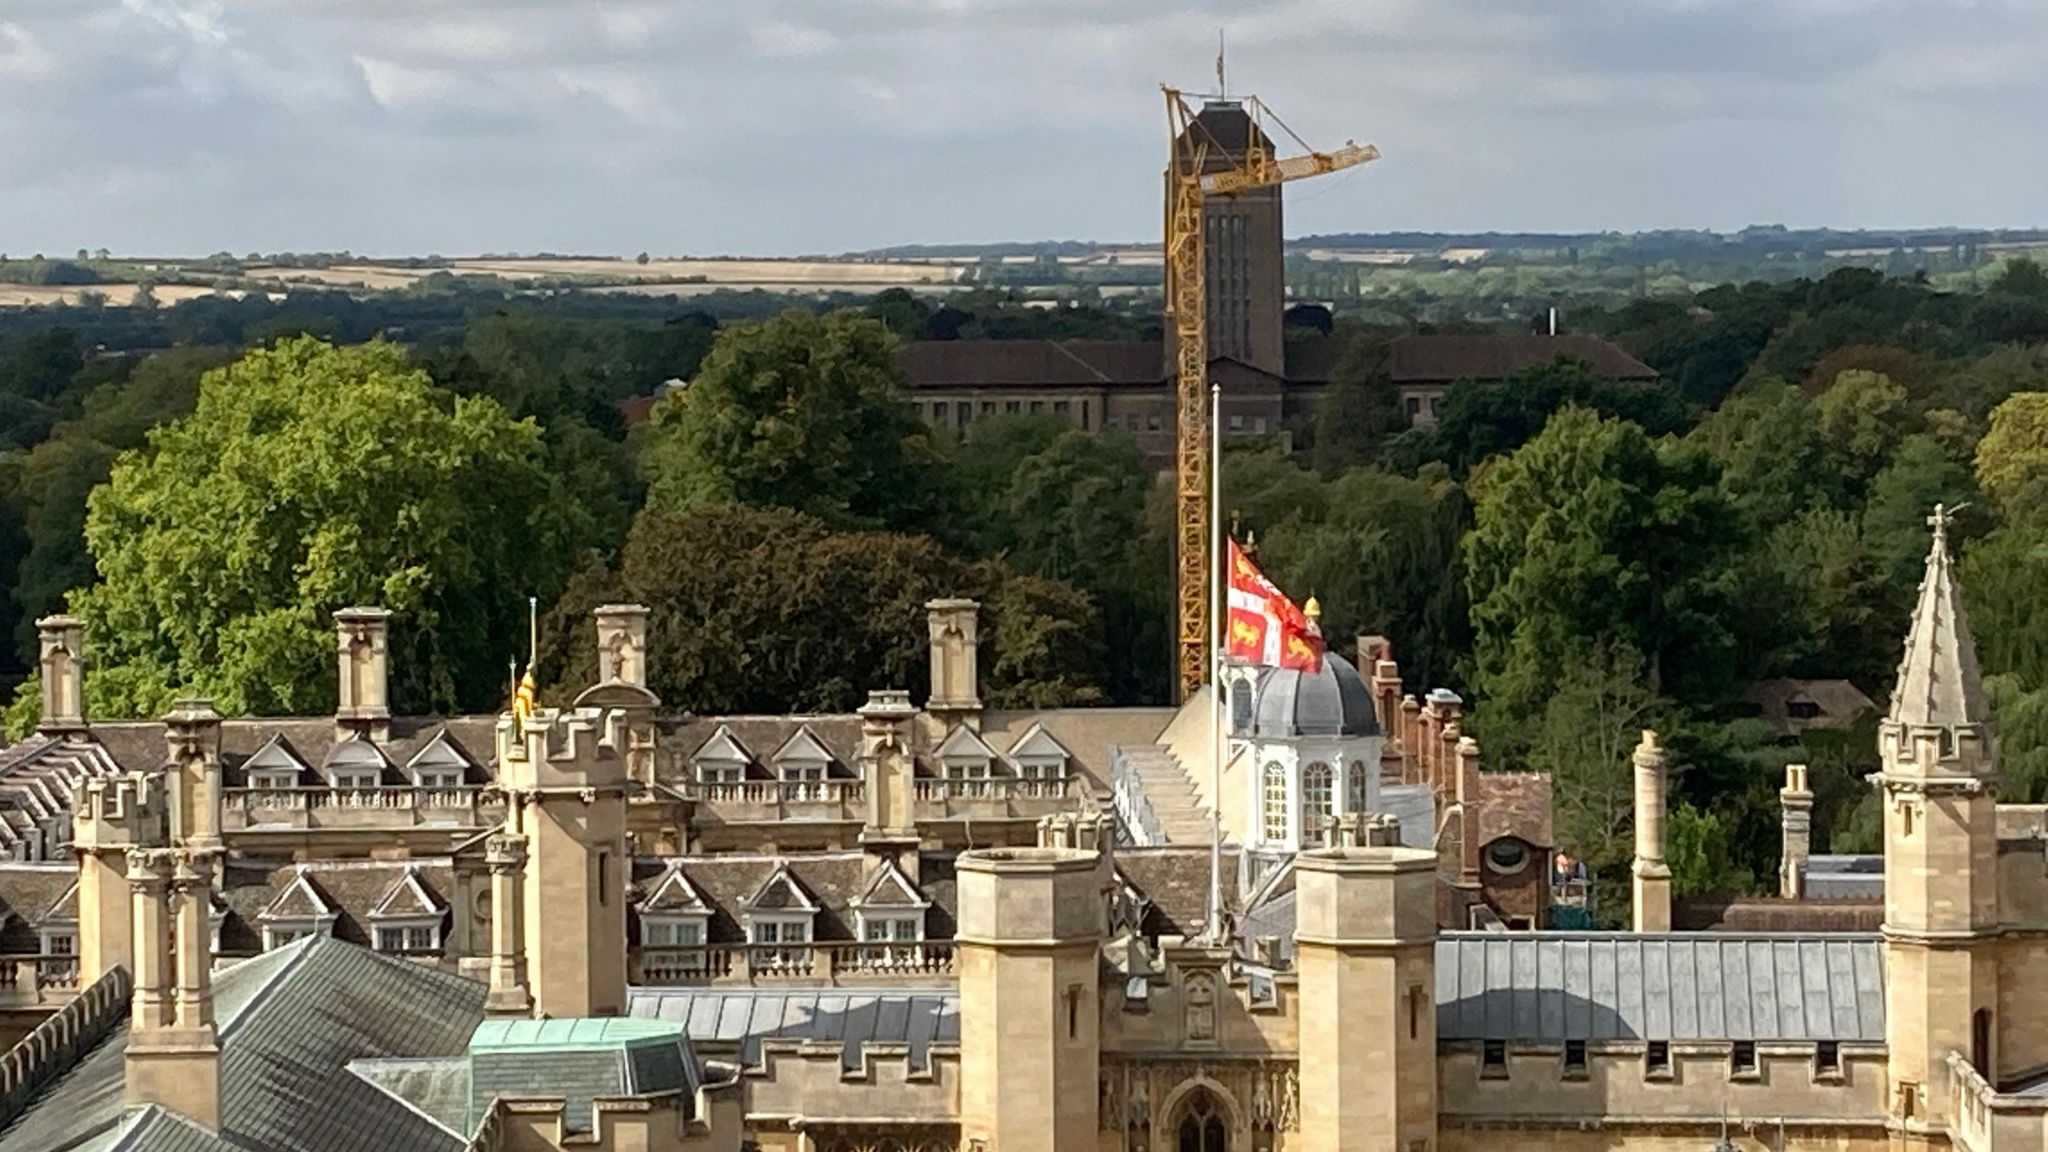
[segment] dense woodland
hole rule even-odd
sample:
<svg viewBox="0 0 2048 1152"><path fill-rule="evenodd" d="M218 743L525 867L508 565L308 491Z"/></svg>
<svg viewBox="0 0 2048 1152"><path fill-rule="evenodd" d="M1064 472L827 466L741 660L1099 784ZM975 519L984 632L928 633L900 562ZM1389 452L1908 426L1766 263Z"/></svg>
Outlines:
<svg viewBox="0 0 2048 1152"><path fill-rule="evenodd" d="M69 607L92 627L89 704L98 717L159 714L178 693L204 692L229 711L318 712L333 706L330 612L352 602L393 608L397 704L437 712L499 707L524 644L528 596L543 606L541 678L558 693L590 676L589 607L622 597L654 606L653 685L671 707L698 711L848 709L874 687L924 687L922 602L958 593L984 601L984 697L997 706L1163 702L1169 669L1170 498L1127 439L1028 416L977 422L964 440L925 429L901 403L892 350L900 339L1145 335L1149 321L1085 308L1030 309L990 293L935 307L906 293L794 311L748 296L701 306L569 295L518 301L455 288L357 300L331 293L138 310L60 309L0 316L0 675L30 672L34 618ZM1968 598L2002 737L2007 798L2048 800L2048 619L2032 609L2048 569L2048 273L2014 260L1971 292L1864 270L1642 298L1572 313L1571 326L1613 338L1664 373L1659 384L1610 384L1564 362L1501 383L1456 385L1435 429L1410 429L1382 368L1387 342L1410 327L1373 324L1370 310L1296 309L1289 341L1344 340L1343 364L1320 409L1279 444L1236 448L1224 462L1225 512L1285 589L1322 600L1328 635L1389 634L1412 687L1443 684L1465 694L1488 767L1553 772L1560 840L1613 880L1623 875L1630 805L1627 752L1644 726L1663 732L1679 766L1671 845L1681 893L1757 888L1775 874L1777 786L1788 758L1811 763L1821 847L1872 848L1879 815L1862 776L1873 767L1874 725L1782 746L1745 702L1745 686L1768 677L1847 677L1884 704L1938 501L1966 507L1956 525ZM618 402L688 378L630 432ZM7 715L15 734L33 723L32 681Z"/></svg>

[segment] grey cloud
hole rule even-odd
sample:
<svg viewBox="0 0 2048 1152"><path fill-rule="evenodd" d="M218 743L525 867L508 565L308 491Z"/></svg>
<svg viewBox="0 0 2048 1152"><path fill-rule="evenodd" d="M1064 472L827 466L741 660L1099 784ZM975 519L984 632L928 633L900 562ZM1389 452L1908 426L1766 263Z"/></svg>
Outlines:
<svg viewBox="0 0 2048 1152"><path fill-rule="evenodd" d="M1373 139L1388 153L1380 165L1290 194L1290 230L1735 226L1755 220L1840 223L2026 222L2048 167L2033 114L2048 95L2032 62L2048 51L2048 10L2026 0L1221 0L684 0L7 0L0 8L0 75L21 97L0 114L2 251L105 245L130 250L350 247L360 251L574 248L603 251L826 251L896 242L1053 236L1146 237L1156 231L1163 125L1157 82L1208 83L1218 26L1229 29L1232 82L1258 90L1312 142Z"/></svg>

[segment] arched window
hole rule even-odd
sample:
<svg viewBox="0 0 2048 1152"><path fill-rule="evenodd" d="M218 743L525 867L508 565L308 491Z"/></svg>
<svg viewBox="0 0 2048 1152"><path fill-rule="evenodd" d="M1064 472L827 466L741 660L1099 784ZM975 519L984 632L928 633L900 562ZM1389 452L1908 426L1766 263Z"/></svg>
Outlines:
<svg viewBox="0 0 2048 1152"><path fill-rule="evenodd" d="M1289 802L1287 772L1279 762L1269 762L1263 770L1262 787L1263 826L1265 839L1270 842L1278 842L1287 840Z"/></svg>
<svg viewBox="0 0 2048 1152"><path fill-rule="evenodd" d="M1206 1090L1197 1090L1191 1094L1183 1106L1181 1118L1176 1130L1178 1152L1228 1152L1227 1128L1216 1102Z"/></svg>
<svg viewBox="0 0 2048 1152"><path fill-rule="evenodd" d="M1333 772L1329 765L1317 761L1306 767L1302 774L1302 837L1305 841L1319 837L1334 816Z"/></svg>
<svg viewBox="0 0 2048 1152"><path fill-rule="evenodd" d="M1363 761L1355 760L1349 766L1347 785L1347 812L1354 814L1362 814L1367 810L1369 803L1369 794L1367 768Z"/></svg>
<svg viewBox="0 0 2048 1152"><path fill-rule="evenodd" d="M1232 683L1230 690L1231 731L1233 735L1246 735L1250 733L1253 725L1253 685L1247 680L1241 679Z"/></svg>

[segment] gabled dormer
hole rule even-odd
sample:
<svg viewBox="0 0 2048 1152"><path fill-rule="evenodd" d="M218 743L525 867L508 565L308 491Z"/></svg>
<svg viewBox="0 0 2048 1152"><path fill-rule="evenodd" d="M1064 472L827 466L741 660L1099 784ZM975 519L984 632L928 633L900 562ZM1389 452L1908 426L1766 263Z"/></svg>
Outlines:
<svg viewBox="0 0 2048 1152"><path fill-rule="evenodd" d="M973 729L963 724L955 726L935 751L934 757L944 778L952 780L986 779L993 775L997 754Z"/></svg>
<svg viewBox="0 0 2048 1152"><path fill-rule="evenodd" d="M413 785L420 788L457 788L467 780L475 762L444 727L406 762L405 773Z"/></svg>
<svg viewBox="0 0 2048 1152"><path fill-rule="evenodd" d="M744 781L754 760L753 755L725 724L721 724L692 757L700 782L708 784L729 784Z"/></svg>
<svg viewBox="0 0 2048 1152"><path fill-rule="evenodd" d="M820 909L819 903L792 873L783 861L744 904L748 942L759 945L806 944L812 941L815 918Z"/></svg>
<svg viewBox="0 0 2048 1152"><path fill-rule="evenodd" d="M892 858L875 869L863 891L850 903L856 914L858 935L866 943L907 945L921 942L925 937L925 915L932 903Z"/></svg>
<svg viewBox="0 0 2048 1152"><path fill-rule="evenodd" d="M299 787L311 771L310 767L282 734L275 734L242 764L248 787L258 789L286 789Z"/></svg>
<svg viewBox="0 0 2048 1152"><path fill-rule="evenodd" d="M287 886L281 890L257 917L262 929L265 950L275 949L312 935L331 935L338 916L338 908L312 881L305 869L301 868Z"/></svg>
<svg viewBox="0 0 2048 1152"><path fill-rule="evenodd" d="M783 781L821 782L827 776L834 758L831 752L807 725L800 725L770 758L777 775Z"/></svg>
<svg viewBox="0 0 2048 1152"><path fill-rule="evenodd" d="M703 894L677 864L671 864L638 907L642 948L699 947L707 942L707 929L712 910Z"/></svg>
<svg viewBox="0 0 2048 1152"><path fill-rule="evenodd" d="M445 901L425 883L415 868L407 867L387 888L369 913L374 947L379 952L413 955L436 955L441 951L447 907Z"/></svg>
<svg viewBox="0 0 2048 1152"><path fill-rule="evenodd" d="M1055 781L1068 777L1072 754L1039 723L1034 723L1012 747L1007 756L1017 768L1019 776L1028 780Z"/></svg>
<svg viewBox="0 0 2048 1152"><path fill-rule="evenodd" d="M330 748L321 765L321 770L331 787L343 790L363 790L376 788L384 785L386 772L391 768L390 761L376 744L360 737L352 736L337 742Z"/></svg>

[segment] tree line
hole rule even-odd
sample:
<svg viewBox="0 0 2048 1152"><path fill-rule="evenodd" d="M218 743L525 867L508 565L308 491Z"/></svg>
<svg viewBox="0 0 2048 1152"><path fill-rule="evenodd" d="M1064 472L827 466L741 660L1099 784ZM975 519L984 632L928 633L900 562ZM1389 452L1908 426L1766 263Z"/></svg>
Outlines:
<svg viewBox="0 0 2048 1152"><path fill-rule="evenodd" d="M1115 314L967 301L935 306L898 291L863 304L736 320L703 315L602 316L494 305L405 340L350 327L110 356L57 326L0 336L0 616L16 668L27 672L35 617L68 606L94 628L90 702L99 716L155 714L178 692L204 691L232 711L320 712L334 699L329 613L352 602L393 608L395 702L413 711L500 707L532 595L545 606L540 674L560 694L592 675L587 609L618 598L653 606L652 685L673 708L704 712L850 709L873 687L924 689L922 603L943 594L983 600L985 697L996 706L1163 702L1169 693L1172 505L1129 438L1030 415L978 421L962 435L926 428L904 406L893 352L902 339L1156 334ZM1407 329L1296 309L1289 341L1342 340L1345 353L1322 402L1279 444L1231 449L1223 466L1224 514L1288 591L1320 598L1334 645L1366 632L1391 636L1411 686L1459 690L1488 766L1552 772L1559 839L1613 885L1627 861L1628 751L1643 726L1663 732L1678 767L1670 834L1681 894L1761 888L1776 871L1776 788L1788 759L1811 763L1820 849L1874 847L1874 717L1790 745L1758 717L1750 686L1777 677L1849 679L1884 707L1937 502L1966 506L1955 533L2014 800L2048 799L2048 634L2029 597L2048 545L2048 275L2016 260L1979 293L1857 270L1578 311L1574 324L1618 341L1662 373L1655 383L1605 381L1569 361L1450 389L1433 427L1411 428L1385 367L1388 343ZM619 404L672 381L648 422L629 430ZM8 714L16 733L33 720L33 684Z"/></svg>

